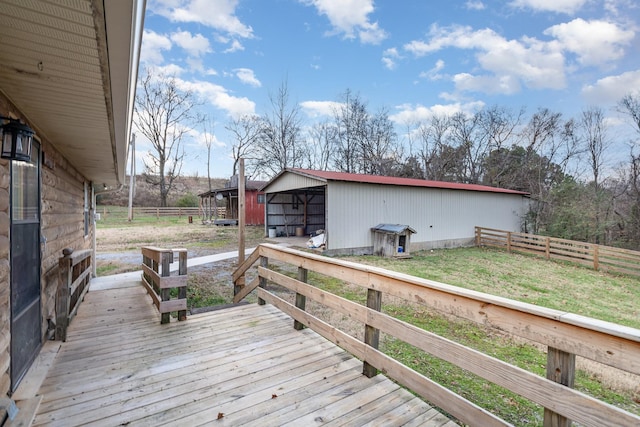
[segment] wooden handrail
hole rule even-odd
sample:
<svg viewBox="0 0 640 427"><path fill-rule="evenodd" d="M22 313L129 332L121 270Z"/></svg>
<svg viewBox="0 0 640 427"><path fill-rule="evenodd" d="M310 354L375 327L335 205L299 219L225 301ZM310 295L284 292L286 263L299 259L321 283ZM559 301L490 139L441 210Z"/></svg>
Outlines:
<svg viewBox="0 0 640 427"><path fill-rule="evenodd" d="M63 250L63 255L58 262L59 280L58 287L56 291L56 319L55 340L66 341L67 329L71 321L76 314L79 306L89 288L89 283L91 279L92 267L92 250L88 249L86 250L74 251L68 248Z"/></svg>
<svg viewBox="0 0 640 427"><path fill-rule="evenodd" d="M640 277L640 252L625 249L545 236L523 233L519 233L481 227L476 227L476 245L503 248L510 252L512 251L530 253L550 259L554 259L576 263L598 270L625 274Z"/></svg>
<svg viewBox="0 0 640 427"><path fill-rule="evenodd" d="M141 249L143 260L141 265L142 271L142 280L144 285L161 315L161 324L170 323L170 312L177 312L178 321L186 320L187 314L187 249L167 249L148 246ZM179 263L179 267L176 275L171 276L170 265L173 261L176 253L178 254ZM178 289L178 294L177 298L171 299L171 289Z"/></svg>
<svg viewBox="0 0 640 427"><path fill-rule="evenodd" d="M258 269L258 278L242 291L243 297L261 281L270 281L365 324L368 330L386 333L514 392L545 407L545 425L568 425L571 419L588 426L611 425L638 425L640 417L571 389L575 354L636 374L640 374L640 330L490 295L382 269L263 243L255 251L260 259L284 262L300 269L315 271L380 293L394 296L537 342L549 346L548 379L542 377L431 333L379 312L377 307L367 307L318 289L302 280L299 269L297 279L276 272L263 263ZM475 425L506 425L503 421L459 396L451 397L452 393L378 351L375 347L352 337L304 311L304 305L288 303L261 287L257 297L287 313L297 322L310 328L343 347L372 367L381 370L394 379L450 413L463 422ZM243 263L243 271L249 268Z"/></svg>

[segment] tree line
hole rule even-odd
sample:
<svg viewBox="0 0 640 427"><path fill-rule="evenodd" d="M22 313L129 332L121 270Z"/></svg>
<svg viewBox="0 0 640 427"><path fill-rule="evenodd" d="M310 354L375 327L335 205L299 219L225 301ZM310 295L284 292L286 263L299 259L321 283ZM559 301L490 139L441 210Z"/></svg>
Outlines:
<svg viewBox="0 0 640 427"><path fill-rule="evenodd" d="M233 175L240 158L245 158L245 168L249 175L269 178L286 168L303 168L487 185L523 191L531 195L530 207L523 224L524 231L575 240L640 249L640 95L632 94L623 97L615 107L635 130L636 141L626 141L629 151L614 159L611 150L616 142L602 107L588 107L577 117L565 117L560 113L542 107L528 115L524 108L517 110L500 106L493 106L470 113L433 114L426 120L407 123L400 138L386 108L372 112L360 95L347 89L338 99L329 118L311 125L305 124L300 104L292 102L287 84L283 83L270 98L270 110L262 115L245 115L228 121L224 126L232 136L231 153L234 160ZM152 181L160 181L162 174L159 165L172 165L168 178L174 177L183 153L167 149L165 145L150 156L157 159L144 169ZM161 147L163 131L145 129L138 125L138 129L150 140L157 139ZM190 113L196 104L194 93L180 92L188 100L178 105ZM187 127L185 122L174 132L164 130L169 145L185 135L179 131ZM159 109L145 109L148 102L137 102L138 117L158 114ZM172 110L177 122L185 118L176 109L165 108L165 115ZM152 91L142 91L140 97ZM161 79L165 84L172 79ZM199 123L208 123L200 117Z"/></svg>

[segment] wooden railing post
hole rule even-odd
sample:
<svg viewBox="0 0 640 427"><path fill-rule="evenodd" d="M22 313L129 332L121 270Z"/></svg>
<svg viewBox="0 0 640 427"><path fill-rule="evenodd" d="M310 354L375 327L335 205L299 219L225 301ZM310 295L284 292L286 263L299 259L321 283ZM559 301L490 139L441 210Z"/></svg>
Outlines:
<svg viewBox="0 0 640 427"><path fill-rule="evenodd" d="M70 255L73 253L73 249L65 248L63 251L63 256L59 260L59 281L58 288L56 292L56 319L55 340L66 341L67 331L69 320L69 315L70 298L69 289L72 282L72 271Z"/></svg>
<svg viewBox="0 0 640 427"><path fill-rule="evenodd" d="M179 252L179 272L178 270L179 275L187 275L187 250L183 250ZM178 299L187 299L187 287L185 286L179 288L178 295ZM178 320L181 321L186 320L187 314L187 310L179 310L178 313Z"/></svg>
<svg viewBox="0 0 640 427"><path fill-rule="evenodd" d="M266 268L268 268L268 257L261 257L260 260L260 266ZM259 282L259 287L265 289L266 289L266 286L267 282L266 278L260 277ZM258 298L258 305L265 305L265 303L264 299Z"/></svg>
<svg viewBox="0 0 640 427"><path fill-rule="evenodd" d="M599 269L599 245L595 245L594 243L593 248L594 248L593 252L593 256L594 270L598 271Z"/></svg>
<svg viewBox="0 0 640 427"><path fill-rule="evenodd" d="M512 240L511 232L507 232L507 249L510 254L511 251L511 238Z"/></svg>
<svg viewBox="0 0 640 427"><path fill-rule="evenodd" d="M480 227L476 226L475 229L475 243L476 247L480 247L481 243L481 231Z"/></svg>
<svg viewBox="0 0 640 427"><path fill-rule="evenodd" d="M364 343L378 350L379 344L379 340L380 330L367 324L365 326L365 330ZM379 291L369 288L367 292L367 307L377 311L381 311L382 293ZM376 368L365 361L363 365L363 374L370 378L376 376L378 372Z"/></svg>
<svg viewBox="0 0 640 427"><path fill-rule="evenodd" d="M550 241L551 241L550 237L546 237L545 242L545 255L547 260L551 259L550 258Z"/></svg>
<svg viewBox="0 0 640 427"><path fill-rule="evenodd" d="M561 350L552 347L548 347L547 360L547 379L564 385L573 389L575 376L575 354L565 352ZM546 408L544 410L544 419L543 423L544 427L570 427L572 423L569 419L554 412Z"/></svg>
<svg viewBox="0 0 640 427"><path fill-rule="evenodd" d="M304 311L306 306L306 296L296 292L295 302L295 306L300 309ZM308 270L302 267L298 267L298 272L297 279L302 282L307 283L308 279ZM304 328L304 324L303 324L297 320L294 320L294 330L301 330Z"/></svg>
<svg viewBox="0 0 640 427"><path fill-rule="evenodd" d="M162 254L161 277L166 277L170 276L170 265L173 260L173 252L166 252ZM163 288L165 289L160 289L161 301L170 301L170 288ZM161 324L165 324L170 322L170 313L161 313Z"/></svg>

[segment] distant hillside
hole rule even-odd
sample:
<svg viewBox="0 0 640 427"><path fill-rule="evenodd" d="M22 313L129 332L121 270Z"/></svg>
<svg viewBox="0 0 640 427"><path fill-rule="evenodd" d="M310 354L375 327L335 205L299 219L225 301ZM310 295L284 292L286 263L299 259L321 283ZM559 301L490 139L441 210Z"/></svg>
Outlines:
<svg viewBox="0 0 640 427"><path fill-rule="evenodd" d="M176 179L173 190L169 193L168 206L174 206L178 199L190 193L196 195L205 192L209 190L208 181L206 177L181 176ZM146 207L154 207L160 205L158 188L147 183L142 175L136 175L135 196L133 202L133 206ZM117 192L102 194L97 196L97 205L128 206L129 190L129 177L127 176L125 186ZM212 189L221 188L225 186L227 179L221 178L212 178Z"/></svg>

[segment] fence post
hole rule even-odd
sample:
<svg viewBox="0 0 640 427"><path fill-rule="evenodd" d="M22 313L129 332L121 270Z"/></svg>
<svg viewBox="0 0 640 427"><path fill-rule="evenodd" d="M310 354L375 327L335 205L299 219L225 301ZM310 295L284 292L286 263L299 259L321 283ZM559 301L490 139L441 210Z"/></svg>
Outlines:
<svg viewBox="0 0 640 427"><path fill-rule="evenodd" d="M161 259L162 265L161 277L166 277L170 275L170 265L172 261L173 256L173 252L163 252ZM170 301L170 288L163 288L165 289L160 289L161 301ZM170 322L170 313L161 313L161 324L165 324Z"/></svg>
<svg viewBox="0 0 640 427"><path fill-rule="evenodd" d="M72 272L70 255L73 253L73 249L67 248L63 249L63 256L59 260L59 281L56 293L56 319L55 340L66 341L67 329L69 321L69 312L70 298L69 289L72 282Z"/></svg>
<svg viewBox="0 0 640 427"><path fill-rule="evenodd" d="M594 266L594 270L598 271L599 269L599 245L593 245L594 249L593 260Z"/></svg>
<svg viewBox="0 0 640 427"><path fill-rule="evenodd" d="M475 228L475 241L476 247L480 247L480 241L481 243L480 234L480 229L477 225Z"/></svg>
<svg viewBox="0 0 640 427"><path fill-rule="evenodd" d="M565 352L561 350L552 347L548 347L547 360L547 379L564 385L573 389L575 374L575 354ZM572 422L565 417L550 410L545 407L543 427L570 427Z"/></svg>
<svg viewBox="0 0 640 427"><path fill-rule="evenodd" d="M508 233L507 231L507 249L510 254L511 252L511 234L513 234L509 231Z"/></svg>
<svg viewBox="0 0 640 427"><path fill-rule="evenodd" d="M378 329L366 324L365 327L364 343L378 350L379 344L379 338L380 332ZM372 289L368 289L367 294L367 307L377 311L381 311L382 293L379 291ZM378 372L376 368L365 361L363 365L363 374L369 378L376 376Z"/></svg>
<svg viewBox="0 0 640 427"><path fill-rule="evenodd" d="M184 250L179 252L179 272L178 270L179 275L187 275L187 252L188 251ZM184 286L179 288L179 292L178 299L187 299L187 288L188 287ZM178 320L181 321L186 320L187 316L187 310L179 310L178 313Z"/></svg>
<svg viewBox="0 0 640 427"><path fill-rule="evenodd" d="M296 293L295 302L295 306L300 309L304 311L306 306L306 296L298 293ZM302 267L298 267L298 272L297 279L302 282L307 283L308 279L308 270ZM300 322L294 319L294 330L302 330L305 326Z"/></svg>
<svg viewBox="0 0 640 427"><path fill-rule="evenodd" d="M550 237L546 237L545 242L545 251L546 259L549 260L550 258Z"/></svg>
<svg viewBox="0 0 640 427"><path fill-rule="evenodd" d="M260 260L260 266L264 268L268 268L268 257L261 257ZM260 277L259 280L259 287L265 289L266 289L266 286L267 282L266 278ZM265 305L266 301L258 297L258 305Z"/></svg>

